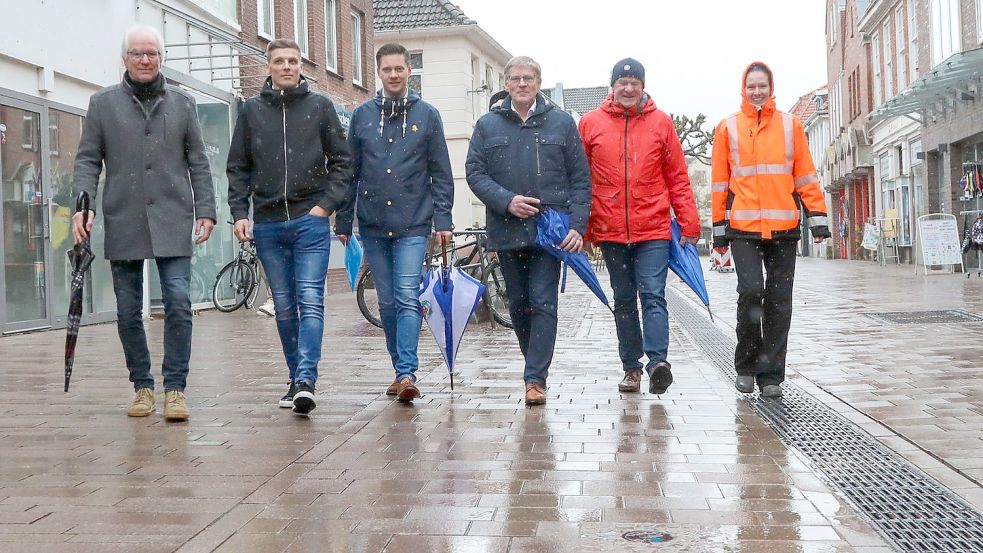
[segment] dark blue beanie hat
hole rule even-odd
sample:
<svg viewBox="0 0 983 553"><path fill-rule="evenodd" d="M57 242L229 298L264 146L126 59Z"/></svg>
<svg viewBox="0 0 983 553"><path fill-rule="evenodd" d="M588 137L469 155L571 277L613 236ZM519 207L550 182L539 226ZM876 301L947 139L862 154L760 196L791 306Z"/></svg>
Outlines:
<svg viewBox="0 0 983 553"><path fill-rule="evenodd" d="M611 86L620 78L625 77L633 77L641 81L643 86L645 82L645 70L641 63L632 58L625 58L615 64L611 74Z"/></svg>

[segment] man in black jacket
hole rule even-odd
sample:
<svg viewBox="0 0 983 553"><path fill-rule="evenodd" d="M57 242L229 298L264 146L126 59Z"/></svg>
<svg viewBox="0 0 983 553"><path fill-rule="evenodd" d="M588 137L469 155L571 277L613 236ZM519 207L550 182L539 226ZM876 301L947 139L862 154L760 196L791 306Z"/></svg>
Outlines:
<svg viewBox="0 0 983 553"><path fill-rule="evenodd" d="M277 327L290 375L289 390L278 404L304 416L315 408L314 394L324 326L323 312L324 290L331 238L329 217L345 200L353 173L351 154L333 104L328 98L308 89L308 82L300 75L301 55L299 46L291 40L277 39L269 44L267 51L269 77L260 95L246 101L239 113L228 156L229 203L235 223L235 235L241 241L255 238L258 253L271 287L275 306ZM253 205L254 226L248 220L250 199Z"/></svg>
<svg viewBox="0 0 983 553"><path fill-rule="evenodd" d="M520 56L510 60L505 67L507 97L503 104L481 117L474 129L466 162L467 181L474 193L486 206L488 247L498 253L509 299L510 314L525 363L524 377L526 405L540 405L546 402L546 380L554 349L557 327L558 289L561 265L557 259L536 245L537 229L535 217L542 209L551 208L570 215L570 228L560 247L571 252L582 251L591 200L591 183L588 162L576 124L569 114L552 106L539 91L542 82L540 65L529 57Z"/></svg>

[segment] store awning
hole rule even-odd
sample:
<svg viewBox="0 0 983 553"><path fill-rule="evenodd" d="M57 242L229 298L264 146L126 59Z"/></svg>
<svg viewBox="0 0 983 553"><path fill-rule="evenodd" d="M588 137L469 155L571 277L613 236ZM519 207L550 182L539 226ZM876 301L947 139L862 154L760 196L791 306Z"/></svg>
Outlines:
<svg viewBox="0 0 983 553"><path fill-rule="evenodd" d="M887 101L872 112L867 118L873 123L886 118L916 114L922 114L922 122L926 113L935 112L943 112L955 106L955 102L973 100L980 94L983 81L983 48L976 49L955 54L937 66L927 75L917 80L907 88Z"/></svg>

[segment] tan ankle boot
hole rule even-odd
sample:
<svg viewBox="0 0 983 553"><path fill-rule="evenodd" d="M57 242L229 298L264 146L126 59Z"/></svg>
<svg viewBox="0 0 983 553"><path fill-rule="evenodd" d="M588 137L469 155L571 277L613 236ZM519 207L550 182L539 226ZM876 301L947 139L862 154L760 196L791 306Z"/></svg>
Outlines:
<svg viewBox="0 0 983 553"><path fill-rule="evenodd" d="M137 390L134 398L127 410L128 417L147 417L155 411L155 398L153 389L149 388L142 388Z"/></svg>
<svg viewBox="0 0 983 553"><path fill-rule="evenodd" d="M165 393L165 401L164 416L166 420L177 421L182 421L187 420L190 416L190 412L187 405L184 392L178 391L170 391Z"/></svg>

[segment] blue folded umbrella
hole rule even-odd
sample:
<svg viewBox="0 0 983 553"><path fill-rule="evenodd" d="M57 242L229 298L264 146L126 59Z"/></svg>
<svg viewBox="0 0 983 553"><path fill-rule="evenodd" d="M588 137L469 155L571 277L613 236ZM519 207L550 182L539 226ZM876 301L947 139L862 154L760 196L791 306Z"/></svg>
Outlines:
<svg viewBox="0 0 983 553"><path fill-rule="evenodd" d="M669 260L669 268L694 291L707 308L711 320L713 319L709 304L709 297L697 249L695 245L691 243L684 246L680 245L681 227L674 217L671 221L671 238Z"/></svg>
<svg viewBox="0 0 983 553"><path fill-rule="evenodd" d="M352 234L349 239L345 254L345 266L349 283L353 293L355 290L357 279L363 256L363 249L356 236Z"/></svg>
<svg viewBox="0 0 983 553"><path fill-rule="evenodd" d="M565 289L566 267L572 268L575 272L588 287L610 310L611 306L586 254L582 252L574 253L563 250L559 246L569 232L571 216L548 207L537 216L537 245L564 263L563 285L561 291Z"/></svg>

